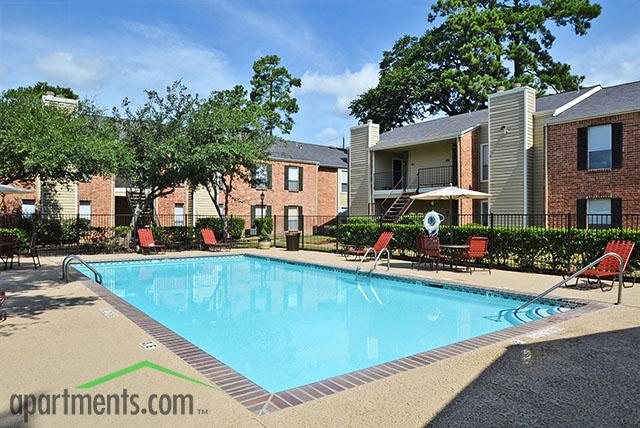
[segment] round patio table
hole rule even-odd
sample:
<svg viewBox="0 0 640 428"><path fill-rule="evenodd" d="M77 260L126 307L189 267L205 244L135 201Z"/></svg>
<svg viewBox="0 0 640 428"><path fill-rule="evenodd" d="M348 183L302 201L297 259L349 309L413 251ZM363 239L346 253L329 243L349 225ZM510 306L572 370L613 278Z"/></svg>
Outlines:
<svg viewBox="0 0 640 428"><path fill-rule="evenodd" d="M458 256L471 247L466 244L441 244L439 248L446 250L447 253L449 253L450 269L453 270L453 264L454 260L453 255Z"/></svg>

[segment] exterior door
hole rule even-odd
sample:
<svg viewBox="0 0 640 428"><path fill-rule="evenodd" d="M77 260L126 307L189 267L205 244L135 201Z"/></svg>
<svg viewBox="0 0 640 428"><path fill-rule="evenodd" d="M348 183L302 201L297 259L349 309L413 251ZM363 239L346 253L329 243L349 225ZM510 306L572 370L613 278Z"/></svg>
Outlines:
<svg viewBox="0 0 640 428"><path fill-rule="evenodd" d="M404 163L402 159L396 158L392 158L392 188L404 187L403 183L404 169Z"/></svg>

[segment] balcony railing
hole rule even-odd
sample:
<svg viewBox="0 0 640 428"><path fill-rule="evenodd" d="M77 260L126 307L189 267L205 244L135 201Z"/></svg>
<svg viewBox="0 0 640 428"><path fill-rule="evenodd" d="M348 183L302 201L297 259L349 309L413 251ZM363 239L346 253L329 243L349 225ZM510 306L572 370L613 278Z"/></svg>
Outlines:
<svg viewBox="0 0 640 428"><path fill-rule="evenodd" d="M455 179L452 166L441 166L443 167L421 168L418 169L418 188L447 186L454 183Z"/></svg>
<svg viewBox="0 0 640 428"><path fill-rule="evenodd" d="M375 172L374 175L374 190L382 190L403 189L405 186L405 182L403 178L396 177L395 181L392 172Z"/></svg>

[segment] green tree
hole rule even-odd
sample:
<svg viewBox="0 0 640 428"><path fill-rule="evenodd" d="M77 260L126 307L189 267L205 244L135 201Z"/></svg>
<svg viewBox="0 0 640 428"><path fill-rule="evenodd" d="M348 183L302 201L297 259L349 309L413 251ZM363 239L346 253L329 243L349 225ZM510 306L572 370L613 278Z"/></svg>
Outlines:
<svg viewBox="0 0 640 428"><path fill-rule="evenodd" d="M267 158L269 148L274 141L260 120L261 107L247 97L247 91L241 86L235 86L233 89L215 92L206 100L200 103L189 124L189 154L186 170L186 175L192 188L199 186L206 188L219 216L223 221L225 236L228 237L228 222L227 213L235 183L250 181L259 161ZM220 204L220 194L222 193L224 208Z"/></svg>
<svg viewBox="0 0 640 428"><path fill-rule="evenodd" d="M277 127L283 134L289 134L295 122L291 116L299 111L296 98L291 95L292 87L301 87L301 79L292 77L285 67L280 65L280 58L276 55L267 55L254 62L253 67L254 73L251 83L252 89L250 95L250 100L263 107L262 119L269 134L273 136L273 130Z"/></svg>
<svg viewBox="0 0 640 428"><path fill-rule="evenodd" d="M127 197L133 216L131 226L136 226L141 215L153 212L153 203L156 199L173 193L176 187L186 180L184 165L188 156L187 148L189 140L188 123L197 103L197 96L189 95L185 86L181 82L177 81L166 88L166 92L161 94L153 90L145 91L147 99L143 105L134 109L129 99L123 99L121 110L114 109L113 115L119 126L123 142L123 148L118 172L118 176L127 182Z"/></svg>
<svg viewBox="0 0 640 428"><path fill-rule="evenodd" d="M58 86L53 86L46 82L37 82L35 85L27 87L19 87L15 89L9 89L5 92L7 96L12 97L18 94L24 94L28 93L39 98L49 92L53 92L57 96L71 99L78 100L79 96L70 88Z"/></svg>
<svg viewBox="0 0 640 428"><path fill-rule="evenodd" d="M5 91L0 97L0 184L18 182L31 185L39 177L44 183L85 181L91 175L111 173L117 168L119 146L116 130L113 122L104 118L102 110L98 109L92 102L82 101L75 105L55 105L44 103L41 97L43 90L37 87L47 84L39 84L35 87L24 87ZM58 93L71 94L71 90L67 88L57 88Z"/></svg>
<svg viewBox="0 0 640 428"><path fill-rule="evenodd" d="M432 23L438 21L438 25L428 30L420 37L405 36L398 40L390 51L384 52L380 67L380 80L377 86L367 91L351 103L351 113L362 120L370 119L380 123L384 130L419 120L429 114L445 113L451 115L472 111L486 106L488 95L498 87L518 83L535 87L540 94L550 90L558 92L577 89L585 77L573 75L569 65L554 60L549 51L556 40L548 25L570 26L576 35L585 35L593 21L600 13L602 7L587 0L542 0L535 5L526 0L438 0L432 7L427 20Z"/></svg>

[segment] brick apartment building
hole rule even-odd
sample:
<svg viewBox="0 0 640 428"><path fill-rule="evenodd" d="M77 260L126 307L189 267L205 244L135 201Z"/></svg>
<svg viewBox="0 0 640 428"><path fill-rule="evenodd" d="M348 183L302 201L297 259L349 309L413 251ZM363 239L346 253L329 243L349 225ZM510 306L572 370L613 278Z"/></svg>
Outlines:
<svg viewBox="0 0 640 428"><path fill-rule="evenodd" d="M457 218L457 214L478 214L477 218L486 219L486 214L525 214L529 224L538 224L544 217L535 219L535 214L574 214L578 227L600 227L619 226L625 213L640 213L640 81L609 87L595 86L574 91L540 97L530 87L516 87L491 94L487 109L405 126L380 134L378 125L369 122L351 129L350 185L350 210L352 214L424 212L433 208L451 218ZM409 195L442 187L450 184L490 193L492 197L487 201L438 202L433 205L423 201L412 202Z"/></svg>
<svg viewBox="0 0 640 428"><path fill-rule="evenodd" d="M348 210L348 192L347 149L288 141L281 141L271 148L271 156L260 165L253 183L236 182L228 212L231 215L244 217L246 229L251 228L255 217L275 215L281 229L298 229L303 216L312 219L304 222L308 227L329 222ZM67 184L44 185L37 180L33 194L7 195L5 202L7 212L21 212L24 216L37 213L68 218L80 217L90 219L93 226L106 227L129 224L131 211L127 198L127 186L116 177L96 176L85 182ZM217 217L217 212L205 188L191 189L187 186L178 186L173 193L155 201L154 211L159 223L166 226L194 224L197 218L206 216ZM261 207L261 194L264 194L264 207Z"/></svg>

